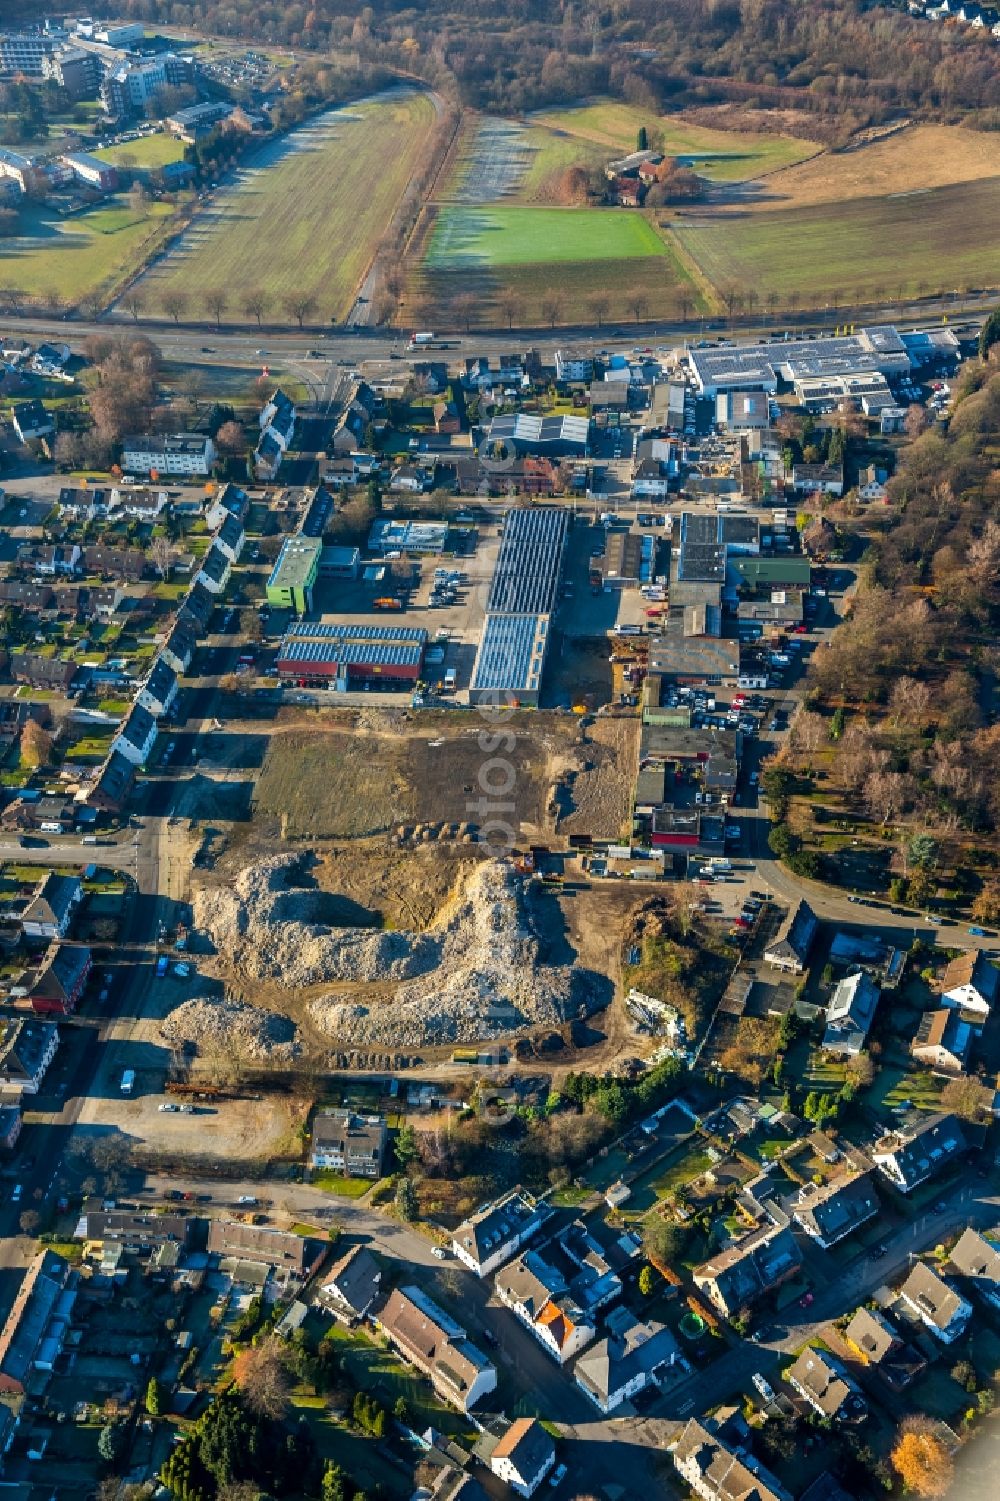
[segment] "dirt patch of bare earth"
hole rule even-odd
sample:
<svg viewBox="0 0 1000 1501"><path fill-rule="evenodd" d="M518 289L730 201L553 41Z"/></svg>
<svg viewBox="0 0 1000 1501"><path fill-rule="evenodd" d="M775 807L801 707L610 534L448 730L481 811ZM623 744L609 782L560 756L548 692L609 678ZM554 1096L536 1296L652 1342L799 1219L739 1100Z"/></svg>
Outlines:
<svg viewBox="0 0 1000 1501"><path fill-rule="evenodd" d="M586 728L582 744L575 748L563 776L560 798L559 833L588 833L595 838L620 838L629 828L632 786L637 765L641 726L637 719L600 718Z"/></svg>
<svg viewBox="0 0 1000 1501"><path fill-rule="evenodd" d="M573 773L573 806L584 808L589 798L610 810L601 831L616 834L627 811L628 787L635 767L626 731L607 728L601 720L585 732L574 717L564 714L520 714L502 727L502 735L470 715L413 716L401 711L324 718L313 725L289 728L272 735L254 793L256 816L277 819L282 839L315 841L364 838L405 829L410 836L421 825L463 839L488 819L489 786L498 780L497 757L510 769L510 787L503 800L514 805L505 815L518 839L539 840L555 830L554 783L567 772ZM587 784L591 777L599 784L591 794Z"/></svg>

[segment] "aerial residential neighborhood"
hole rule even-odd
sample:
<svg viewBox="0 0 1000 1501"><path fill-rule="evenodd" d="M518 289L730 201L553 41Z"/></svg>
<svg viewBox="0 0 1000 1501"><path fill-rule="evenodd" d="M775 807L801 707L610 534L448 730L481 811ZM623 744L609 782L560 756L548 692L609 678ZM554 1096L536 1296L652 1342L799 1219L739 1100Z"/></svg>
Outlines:
<svg viewBox="0 0 1000 1501"><path fill-rule="evenodd" d="M18 1501L501 1501L550 1495L572 1501L875 1501L879 1495L981 1501L995 1492L990 1439L1000 1381L1000 876L998 872L1000 287L995 257L999 15L988 7L841 1L774 14L703 7L474 17L443 0L432 19L398 7L185 7L126 0L119 15L69 18L19 0L0 32L0 1483Z"/></svg>

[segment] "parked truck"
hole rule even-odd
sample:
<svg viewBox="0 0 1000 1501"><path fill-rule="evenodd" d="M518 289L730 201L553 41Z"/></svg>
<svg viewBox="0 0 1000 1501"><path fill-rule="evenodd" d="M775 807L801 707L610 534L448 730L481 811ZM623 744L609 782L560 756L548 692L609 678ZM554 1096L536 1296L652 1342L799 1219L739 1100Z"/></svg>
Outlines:
<svg viewBox="0 0 1000 1501"><path fill-rule="evenodd" d="M397 597L380 597L373 600L373 609L377 611L400 611L403 607L402 600Z"/></svg>
<svg viewBox="0 0 1000 1501"><path fill-rule="evenodd" d="M422 332L414 332L411 336L410 343L414 346L422 346L431 344L434 340L435 336L434 332L430 331L424 331Z"/></svg>
<svg viewBox="0 0 1000 1501"><path fill-rule="evenodd" d="M133 1069L128 1069L123 1072L120 1085L120 1091L122 1095L132 1095L135 1079L135 1073Z"/></svg>

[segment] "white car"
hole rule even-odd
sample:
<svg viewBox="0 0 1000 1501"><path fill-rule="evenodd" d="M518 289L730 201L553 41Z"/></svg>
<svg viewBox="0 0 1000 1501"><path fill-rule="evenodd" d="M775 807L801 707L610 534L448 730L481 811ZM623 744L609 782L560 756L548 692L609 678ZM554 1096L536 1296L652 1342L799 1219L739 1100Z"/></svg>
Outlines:
<svg viewBox="0 0 1000 1501"><path fill-rule="evenodd" d="M160 1113L175 1113L178 1107L172 1103L165 1102L160 1104L158 1108Z"/></svg>
<svg viewBox="0 0 1000 1501"><path fill-rule="evenodd" d="M445 1248L441 1246L434 1246L432 1249L432 1254L436 1259L441 1260L447 1259L447 1252Z"/></svg>

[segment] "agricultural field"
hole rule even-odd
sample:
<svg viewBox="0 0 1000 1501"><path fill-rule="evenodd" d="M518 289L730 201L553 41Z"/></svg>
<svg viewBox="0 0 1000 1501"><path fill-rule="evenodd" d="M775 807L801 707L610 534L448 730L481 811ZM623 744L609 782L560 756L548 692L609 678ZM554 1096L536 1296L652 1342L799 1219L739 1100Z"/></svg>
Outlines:
<svg viewBox="0 0 1000 1501"><path fill-rule="evenodd" d="M648 218L637 211L595 208L547 208L495 203L474 205L441 204L428 235L426 257L409 290L427 317L455 318L455 298L468 302L477 322L534 324L577 321L582 315L600 322L628 317L677 315L702 303L676 248L658 233Z"/></svg>
<svg viewBox="0 0 1000 1501"><path fill-rule="evenodd" d="M165 133L160 133L98 149L92 153L97 158L108 161L119 167L133 167L142 171L153 171L167 164L183 159L184 145L173 136Z"/></svg>
<svg viewBox="0 0 1000 1501"><path fill-rule="evenodd" d="M138 213L118 198L77 216L61 218L42 205L33 205L20 212L22 234L0 241L0 283L31 296L47 296L53 293L74 304L100 289L110 294L163 238L171 212L169 205L153 204Z"/></svg>
<svg viewBox="0 0 1000 1501"><path fill-rule="evenodd" d="M690 217L672 225L680 243L716 287L753 288L760 297L774 290L787 305L810 300L826 301L854 297L872 301L996 283L998 273L995 226L1000 218L1000 176L926 191L819 204L812 207Z"/></svg>
<svg viewBox="0 0 1000 1501"><path fill-rule="evenodd" d="M639 128L646 126L651 146L679 159L712 181L729 182L759 177L801 161L821 151L816 142L776 133L755 133L714 129L688 122L681 116L658 117L623 103L608 101L584 107L531 116L533 127L543 127L562 140L599 145L605 158L610 153L626 153L635 149Z"/></svg>
<svg viewBox="0 0 1000 1501"><path fill-rule="evenodd" d="M415 168L434 119L433 101L423 92L402 90L329 111L265 148L218 194L142 281L143 296L153 309L168 290L193 295L223 288L232 303L227 321L242 322L240 295L255 287L274 299L293 292L316 297L318 314L325 320L345 313Z"/></svg>
<svg viewBox="0 0 1000 1501"><path fill-rule="evenodd" d="M644 216L626 209L574 208L544 208L502 204L472 207L446 206L438 214L426 257L427 267L436 270L607 260L624 260L667 255L667 247Z"/></svg>
<svg viewBox="0 0 1000 1501"><path fill-rule="evenodd" d="M449 175L439 191L437 201L470 204L492 204L501 200L526 203L552 201L552 186L560 173L573 166L600 167L608 154L600 145L555 131L493 116L483 116L466 120Z"/></svg>

